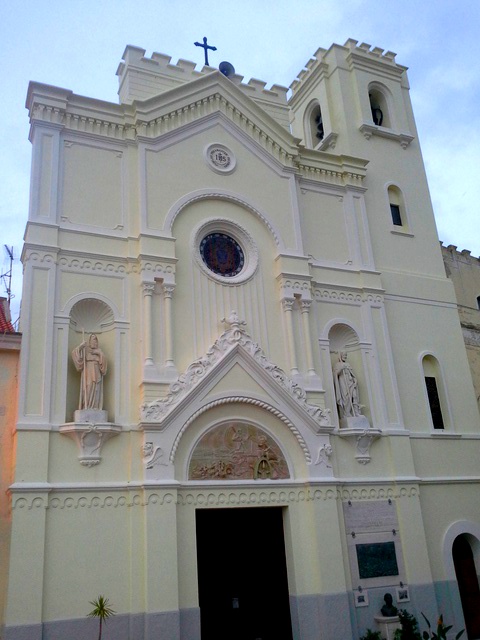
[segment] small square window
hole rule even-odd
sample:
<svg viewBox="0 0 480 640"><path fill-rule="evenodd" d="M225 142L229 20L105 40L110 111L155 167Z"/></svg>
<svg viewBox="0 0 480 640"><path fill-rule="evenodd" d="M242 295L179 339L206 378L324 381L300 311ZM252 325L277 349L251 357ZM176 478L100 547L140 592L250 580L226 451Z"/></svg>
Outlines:
<svg viewBox="0 0 480 640"><path fill-rule="evenodd" d="M390 204L391 215L392 217L392 221L395 226L403 226L400 211L400 206L396 204Z"/></svg>

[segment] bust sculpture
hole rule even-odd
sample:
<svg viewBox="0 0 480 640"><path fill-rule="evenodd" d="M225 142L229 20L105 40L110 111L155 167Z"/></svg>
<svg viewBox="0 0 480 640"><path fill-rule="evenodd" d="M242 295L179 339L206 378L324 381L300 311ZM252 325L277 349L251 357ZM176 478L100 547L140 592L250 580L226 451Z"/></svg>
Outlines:
<svg viewBox="0 0 480 640"><path fill-rule="evenodd" d="M334 365L333 370L336 399L339 409L340 417L345 418L361 416L361 408L359 399L358 382L354 372L351 366L347 361L347 352L339 352L338 362Z"/></svg>
<svg viewBox="0 0 480 640"><path fill-rule="evenodd" d="M90 334L87 344L85 340L72 351L72 358L77 371L81 371L81 378L79 402L79 410L90 409L99 410L103 410L103 378L107 372L107 360L103 352L99 347L98 339L95 334Z"/></svg>
<svg viewBox="0 0 480 640"><path fill-rule="evenodd" d="M393 604L393 599L391 594L387 592L384 596L385 603L381 609L382 616L387 617L392 617L397 616L398 610Z"/></svg>

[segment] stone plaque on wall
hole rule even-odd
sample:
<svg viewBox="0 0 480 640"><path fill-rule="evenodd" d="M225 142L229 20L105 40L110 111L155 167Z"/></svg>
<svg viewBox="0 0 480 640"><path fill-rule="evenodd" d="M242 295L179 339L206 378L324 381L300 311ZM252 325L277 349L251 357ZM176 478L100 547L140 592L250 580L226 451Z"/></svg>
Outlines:
<svg viewBox="0 0 480 640"><path fill-rule="evenodd" d="M200 440L191 457L188 476L190 480L222 480L245 479L285 479L290 477L287 464L279 447L270 436L263 431L252 425L227 424L217 427L207 432Z"/></svg>
<svg viewBox="0 0 480 640"><path fill-rule="evenodd" d="M362 533L391 531L398 528L398 523L395 502L391 500L381 500L379 501L363 501L343 503L343 507L345 522L345 526L347 534L354 532L357 534Z"/></svg>
<svg viewBox="0 0 480 640"><path fill-rule="evenodd" d="M344 502L343 507L345 526L352 578L352 583L367 588L393 586L405 581L405 574L396 505L394 500L360 500Z"/></svg>

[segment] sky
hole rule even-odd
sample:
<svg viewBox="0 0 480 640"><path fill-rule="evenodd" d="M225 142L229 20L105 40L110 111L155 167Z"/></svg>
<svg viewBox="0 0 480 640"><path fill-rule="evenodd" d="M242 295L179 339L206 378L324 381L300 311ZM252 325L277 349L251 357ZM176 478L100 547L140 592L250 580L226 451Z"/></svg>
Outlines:
<svg viewBox="0 0 480 640"><path fill-rule="evenodd" d="M174 63L180 58L197 62L197 69L203 66L203 51L192 44L206 36L218 51L210 55L210 66L216 66L223 60L229 60L246 83L252 76L267 82L267 88L274 84L289 86L319 46L327 49L332 43L343 44L350 38L396 52L398 63L408 67L412 102L424 158L439 235L445 245L453 244L480 257L480 0L296 0L220 0L135 0L3 0L0 40L2 66L3 124L0 128L0 268L2 276L9 268L5 244L14 251L12 318L17 320L21 295L21 251L28 210L31 152L28 117L24 105L29 80L33 80L69 89L74 93L118 103L116 70L127 44L143 47L149 58L154 51L170 55ZM0 295L5 295L5 287L0 281Z"/></svg>

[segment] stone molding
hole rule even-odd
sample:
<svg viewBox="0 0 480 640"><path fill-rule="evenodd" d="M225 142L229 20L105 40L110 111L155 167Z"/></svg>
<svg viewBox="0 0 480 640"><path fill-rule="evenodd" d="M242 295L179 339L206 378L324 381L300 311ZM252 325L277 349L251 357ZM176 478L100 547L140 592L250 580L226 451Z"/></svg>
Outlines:
<svg viewBox="0 0 480 640"><path fill-rule="evenodd" d="M141 273L164 279L169 284L173 283L175 274L175 259L171 263L155 259L146 259L141 257L134 260L126 260L120 257L112 256L108 258L97 256L89 256L69 255L57 250L42 251L26 242L24 250L23 264L30 262L51 265L57 265L63 269L78 272L98 272L125 275L131 273Z"/></svg>
<svg viewBox="0 0 480 640"><path fill-rule="evenodd" d="M247 209L261 220L272 236L278 248L283 248L284 244L279 233L266 216L251 204L241 197L227 191L218 191L203 190L200 192L189 195L174 205L170 210L167 215L165 223L165 228L171 232L175 221L177 217L184 208L198 201L205 200L222 200L233 203ZM233 224L238 226L237 223L233 223L228 219L224 220L231 225Z"/></svg>
<svg viewBox="0 0 480 640"><path fill-rule="evenodd" d="M384 296L381 294L376 294L361 292L347 291L322 288L313 284L313 291L314 299L318 301L325 301L325 300L350 304L358 304L367 303L379 305L383 305L384 301Z"/></svg>
<svg viewBox="0 0 480 640"><path fill-rule="evenodd" d="M177 504L181 506L192 505L209 506L259 504L282 504L331 500L342 502L347 500L358 501L410 498L419 498L419 486L411 483L405 485L347 488L333 484L320 488L304 486L291 486L282 481L282 486L272 486L272 481L264 481L268 484L254 487L249 482L242 486L221 486L213 488L181 488L164 491L137 490L133 493L124 488L117 489L128 494L118 496L93 494L69 496L59 495L23 495L13 496L12 509L17 510L55 509L66 510L84 508L92 509L144 507L154 505Z"/></svg>
<svg viewBox="0 0 480 640"><path fill-rule="evenodd" d="M369 140L373 136L378 136L396 141L398 142L403 149L406 149L414 139L414 136L404 133L399 133L387 128L367 123L363 123L359 128L360 132L364 135L365 139Z"/></svg>
<svg viewBox="0 0 480 640"><path fill-rule="evenodd" d="M307 463L311 464L311 457L309 449L305 441L300 433L293 423L281 412L268 403L253 398L242 396L231 396L212 401L202 407L194 413L190 417L178 433L171 450L170 461L173 464L175 460L175 455L182 436L189 426L201 415L212 408L228 404L239 403L256 406L269 412L282 421L291 431L296 438L305 456Z"/></svg>
<svg viewBox="0 0 480 640"><path fill-rule="evenodd" d="M312 300L311 277L309 276L301 276L291 277L280 274L277 278L281 292L281 300L286 299L292 299L295 297L300 297L302 302L308 302Z"/></svg>
<svg viewBox="0 0 480 640"><path fill-rule="evenodd" d="M204 379L209 372L231 351L236 348L241 348L260 365L265 372L278 384L302 410L321 427L331 427L329 411L308 403L306 393L301 387L288 377L283 370L268 359L258 344L248 335L243 327L247 323L239 320L236 312L232 312L229 318L222 321L229 326L208 350L204 356L194 361L178 379L170 385L170 390L167 396L145 404L141 405L141 421L145 424L162 423L168 415L183 398Z"/></svg>

